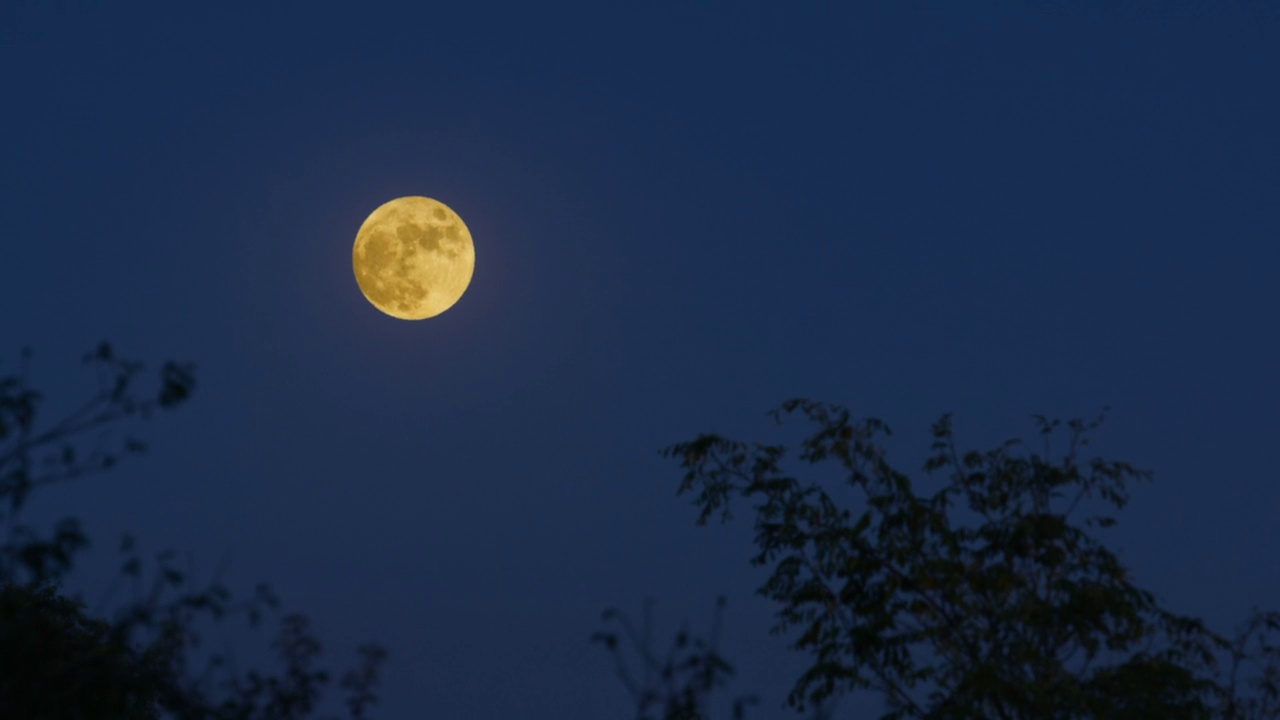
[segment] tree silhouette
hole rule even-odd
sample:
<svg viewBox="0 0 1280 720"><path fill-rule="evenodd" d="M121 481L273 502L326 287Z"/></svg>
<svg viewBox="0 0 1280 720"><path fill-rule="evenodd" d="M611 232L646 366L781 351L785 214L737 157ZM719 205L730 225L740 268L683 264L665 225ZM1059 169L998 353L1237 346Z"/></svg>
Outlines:
<svg viewBox="0 0 1280 720"><path fill-rule="evenodd" d="M844 408L797 398L771 413L779 423L796 413L816 427L798 446L801 464L835 463L847 482L865 497L865 509L855 515L819 482L803 483L783 472L784 446L737 442L709 433L663 450L686 471L678 491L694 495L700 526L716 514L727 522L733 497L754 501L756 553L750 561L772 572L757 592L781 605L773 632L797 634L792 647L812 656L812 665L797 679L786 704L799 711L850 690L869 689L881 693L887 708L880 720L990 718L1005 720L1222 718L1228 720L1280 718L1280 649L1265 637L1280 626L1280 613L1256 611L1230 643L1194 619L1159 608L1152 594L1135 586L1118 558L1085 530L1113 526L1115 518L1094 515L1079 528L1070 517L1084 498L1098 498L1120 509L1127 501L1126 483L1152 476L1125 463L1078 457L1100 422L1072 421L1065 458L1050 460L1050 438L1060 423L1037 416L1045 454L1026 453L1021 441L1010 441L989 452L957 452L949 415L936 422L926 472L944 474L951 482L928 498L915 495L909 478L891 467L876 437L890 430L876 418L854 423ZM949 512L960 501L980 519L975 528L953 523ZM1244 684L1255 691L1253 698L1239 698L1240 671L1248 664L1260 672ZM1220 669L1223 652L1231 659L1224 678ZM1261 630L1254 655L1247 644Z"/></svg>
<svg viewBox="0 0 1280 720"><path fill-rule="evenodd" d="M112 632L109 623L85 617L82 605L57 594L52 587L37 588L9 583L0 588L0 705L7 716L37 720L65 718L100 718L104 720L150 720L157 717L158 688L148 675L146 661Z"/></svg>
<svg viewBox="0 0 1280 720"><path fill-rule="evenodd" d="M659 657L651 647L653 601L645 601L642 626L638 629L627 615L613 608L606 609L602 619L617 626L620 631L601 631L592 635L592 641L602 644L614 657L617 673L637 704L637 720L655 720L652 711L661 710L663 720L695 720L706 717L708 696L715 690L724 686L733 673L733 668L719 655L718 646L721 615L726 601L722 596L718 601L710 642L694 638L685 626L679 630L671 647L664 657ZM639 654L639 677L629 666L619 645L619 639L626 639ZM733 719L740 720L745 717L745 708L758 702L755 696L741 696L733 702Z"/></svg>
<svg viewBox="0 0 1280 720"><path fill-rule="evenodd" d="M157 388L148 395L137 390L143 364L119 358L105 342L83 358L97 376L98 388L85 403L58 421L43 427L36 422L42 395L29 382L30 352L23 353L18 374L0 378L0 577L0 716L41 720L150 720L165 717L181 720L290 720L313 717L331 674L313 666L322 649L303 614L283 615L275 646L284 667L282 674L235 673L226 655L213 653L198 674L191 665L200 643L199 622L242 616L255 626L280 603L268 586L260 584L249 599L237 602L217 578L202 587L190 587L186 573L174 565L171 551L159 554L149 590L116 610L112 619L90 617L82 602L62 595L59 587L88 541L77 518L63 518L47 536L21 522L21 512L33 490L112 469L126 457L144 452L145 444L127 435L112 440L112 431L128 421L180 406L190 397L196 382L192 366L168 361L160 369ZM361 664L340 677L350 719L362 720L376 700L377 671L387 653L378 645L360 647ZM120 548L125 557L120 574L141 587L145 568L132 537L125 535Z"/></svg>

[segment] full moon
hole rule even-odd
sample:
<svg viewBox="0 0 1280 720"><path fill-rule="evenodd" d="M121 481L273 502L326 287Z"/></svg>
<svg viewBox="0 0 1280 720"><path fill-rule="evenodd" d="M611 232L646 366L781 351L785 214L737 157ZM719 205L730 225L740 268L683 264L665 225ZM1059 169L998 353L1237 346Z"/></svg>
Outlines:
<svg viewBox="0 0 1280 720"><path fill-rule="evenodd" d="M359 228L353 248L353 268L357 283L367 300L384 313L400 319L417 320L436 316L453 306L465 292L473 275L475 255L471 234L461 218L448 206L432 198L411 196L394 199L375 209Z"/></svg>

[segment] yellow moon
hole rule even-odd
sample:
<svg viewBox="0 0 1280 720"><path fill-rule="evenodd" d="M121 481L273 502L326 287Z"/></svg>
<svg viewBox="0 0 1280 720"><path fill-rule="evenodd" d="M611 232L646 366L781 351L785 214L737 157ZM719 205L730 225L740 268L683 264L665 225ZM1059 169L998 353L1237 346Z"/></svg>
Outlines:
<svg viewBox="0 0 1280 720"><path fill-rule="evenodd" d="M411 196L394 199L382 205L372 212L359 228L353 248L353 268L357 283L367 300L384 313L400 319L415 320L436 316L453 306L465 292L473 275L475 258L472 236L460 217L448 206L432 198Z"/></svg>

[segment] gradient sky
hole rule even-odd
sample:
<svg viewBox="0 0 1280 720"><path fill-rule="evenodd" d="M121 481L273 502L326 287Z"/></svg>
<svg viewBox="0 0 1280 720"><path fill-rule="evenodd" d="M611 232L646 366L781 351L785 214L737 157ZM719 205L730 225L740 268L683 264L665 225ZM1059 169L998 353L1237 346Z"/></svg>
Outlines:
<svg viewBox="0 0 1280 720"><path fill-rule="evenodd" d="M310 613L336 666L367 638L390 646L379 718L579 720L630 717L632 705L604 650L588 641L608 605L636 613L653 596L662 639L684 618L706 629L717 594L728 595L723 652L740 670L730 691L762 694L755 718L788 718L781 701L804 662L767 630L774 607L752 593L765 574L750 567L750 519L696 529L696 509L675 494L681 473L658 449L706 430L770 441L782 438L764 413L793 395L843 403L894 428L890 462L922 480L931 422L952 411L962 447L983 449L1034 433L1032 414L1090 418L1112 407L1093 448L1156 473L1103 536L1165 605L1229 633L1254 605L1280 609L1277 437L1280 282L1280 24L1249 3L1049 1L773 4L713 3L344 3L106 3L6 2L0 14L0 227L1 372L12 372L19 348L35 350L35 383L51 390L50 414L93 390L78 357L103 338L131 358L196 362L199 386L191 404L137 428L153 450L117 472L35 497L31 518L81 514L97 543L77 579L93 598L114 569L117 533L133 529L146 551L176 548L206 577L229 552L228 582L240 592L268 579L290 607ZM389 319L367 303L352 278L351 246L362 219L387 199L416 194L442 199L464 218L476 239L477 267L468 293L446 314L420 323ZM874 697L842 704L847 711L879 707Z"/></svg>

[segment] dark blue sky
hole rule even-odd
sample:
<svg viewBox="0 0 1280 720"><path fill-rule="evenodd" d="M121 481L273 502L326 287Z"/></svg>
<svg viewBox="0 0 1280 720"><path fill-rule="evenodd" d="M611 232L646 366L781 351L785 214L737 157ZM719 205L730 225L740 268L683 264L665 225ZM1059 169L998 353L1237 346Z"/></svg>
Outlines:
<svg viewBox="0 0 1280 720"><path fill-rule="evenodd" d="M1156 472L1105 537L1167 605L1229 632L1253 605L1280 608L1275 461L1280 276L1280 26L1249 3L1010 1L999 3L703 3L208 4L6 3L0 18L3 371L27 344L54 411L93 389L77 359L102 338L133 358L194 360L200 385L190 406L140 428L153 452L115 473L36 498L35 514L81 513L98 545L80 576L91 598L114 567L114 537L131 528L147 548L190 550L197 572L210 573L229 549L233 587L270 579L289 606L310 612L336 664L371 637L391 647L380 718L583 720L630 716L630 702L602 649L587 642L603 608L655 598L664 639L684 616L705 628L717 594L729 596L723 651L741 670L731 690L762 694L758 718L774 718L803 661L765 631L774 608L751 594L765 575L751 568L749 516L727 527L694 528L695 509L674 494L681 474L657 450L706 430L771 441L779 437L764 411L796 395L843 403L894 428L891 462L936 488L921 472L931 421L951 410L962 446L986 449L1009 437L1034 437L1033 413L1070 419L1113 408L1093 448ZM390 198L418 194L444 200L464 218L476 239L477 265L469 292L448 313L422 323L391 320L366 303L351 275L351 244L365 215Z"/></svg>

